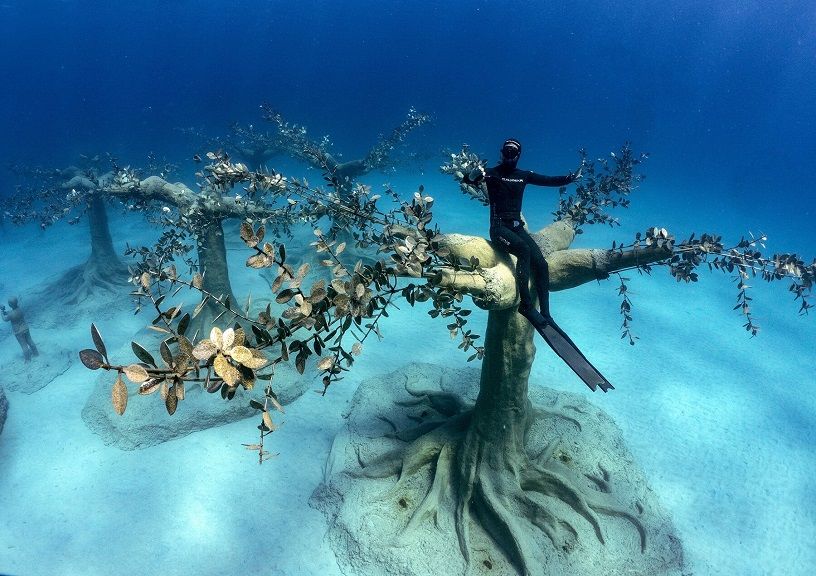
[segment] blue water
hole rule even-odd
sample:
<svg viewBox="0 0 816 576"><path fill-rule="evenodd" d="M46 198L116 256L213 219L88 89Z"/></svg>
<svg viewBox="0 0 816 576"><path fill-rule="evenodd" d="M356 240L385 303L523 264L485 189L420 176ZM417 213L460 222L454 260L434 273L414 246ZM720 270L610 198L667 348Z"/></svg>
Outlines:
<svg viewBox="0 0 816 576"><path fill-rule="evenodd" d="M645 2L408 2L346 1L259 2L0 0L0 172L5 180L0 196L14 193L6 163L64 167L76 161L79 154L114 153L126 163L142 166L150 151L180 165L181 176L192 186L191 139L177 129L195 127L214 136L224 135L233 121L265 128L258 106L267 102L316 137L326 134L345 160L362 156L380 135L398 124L411 106L435 119L408 138L408 146L421 154L425 164L397 175L406 195L421 183L445 202L436 206L443 227L461 225L467 233L487 234L479 208L459 195L454 184L436 171L445 150L457 150L463 143L492 161L505 137L516 137L524 144L523 167L557 175L575 167L579 147L601 156L626 141L652 155L644 168L647 176L619 233L588 229L582 245L602 245L653 225L665 226L680 236L714 230L734 239L751 231L769 234L769 252L796 251L809 262L816 254L816 189L812 182L816 145L816 3L803 0L765 2L740 0ZM770 317L771 331L784 340L783 322L796 323L794 341L766 340L781 360L789 347L804 354L796 385L813 390L813 319L796 318L796 304L787 301L781 317ZM553 196L528 196L527 213L537 226L546 224ZM684 318L696 301L680 296L683 308L673 309L668 298L649 311ZM722 341L743 338L737 319L725 308ZM792 559L780 572L758 571L753 574L810 574L809 568ZM37 251L17 230L0 243ZM791 416L797 428L814 429L814 412ZM815 514L810 507L798 529L813 535ZM764 293L769 301L790 298L783 285ZM281 168L297 177L304 167L283 158ZM4 556L21 550L0 544L0 573ZM614 309L608 318L612 338L618 321ZM37 573L41 568L28 561L21 573ZM14 281L6 270L0 280L8 288ZM617 306L612 287L605 287L611 306ZM813 446L796 447L812 460ZM393 175L373 175L377 185ZM734 527L710 525L707 529L728 531Z"/></svg>

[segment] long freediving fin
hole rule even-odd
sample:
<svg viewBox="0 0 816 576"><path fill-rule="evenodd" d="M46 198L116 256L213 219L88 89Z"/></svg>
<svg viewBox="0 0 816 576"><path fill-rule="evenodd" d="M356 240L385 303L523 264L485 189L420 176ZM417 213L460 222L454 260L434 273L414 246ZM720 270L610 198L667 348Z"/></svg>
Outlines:
<svg viewBox="0 0 816 576"><path fill-rule="evenodd" d="M548 318L547 322L534 327L553 350L579 377L594 392L598 387L604 392L615 387L589 362L580 350L569 337L552 319Z"/></svg>

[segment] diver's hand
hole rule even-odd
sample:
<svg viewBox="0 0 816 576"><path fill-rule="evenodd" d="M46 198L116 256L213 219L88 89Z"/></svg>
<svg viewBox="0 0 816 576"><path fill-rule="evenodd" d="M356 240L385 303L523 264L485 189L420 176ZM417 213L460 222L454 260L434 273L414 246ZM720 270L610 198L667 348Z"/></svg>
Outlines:
<svg viewBox="0 0 816 576"><path fill-rule="evenodd" d="M570 172L570 176L573 182L582 178L582 174L583 164L578 168L577 172Z"/></svg>

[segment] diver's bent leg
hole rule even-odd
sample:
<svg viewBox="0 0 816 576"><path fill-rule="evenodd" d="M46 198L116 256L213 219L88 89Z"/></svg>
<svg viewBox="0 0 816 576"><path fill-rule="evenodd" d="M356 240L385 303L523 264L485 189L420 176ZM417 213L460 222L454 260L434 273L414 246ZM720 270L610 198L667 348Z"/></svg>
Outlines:
<svg viewBox="0 0 816 576"><path fill-rule="evenodd" d="M550 318L549 303L549 269L548 264L536 242L526 230L522 230L519 235L528 244L531 254L532 273L534 274L534 278L536 290L539 300L539 308L542 315L546 318Z"/></svg>
<svg viewBox="0 0 816 576"><path fill-rule="evenodd" d="M532 305L532 298L529 289L529 282L531 253L529 245L521 237L508 227L504 226L491 227L490 234L491 240L507 252L517 257L516 270L516 282L520 300L519 312L528 317L525 312L534 309Z"/></svg>

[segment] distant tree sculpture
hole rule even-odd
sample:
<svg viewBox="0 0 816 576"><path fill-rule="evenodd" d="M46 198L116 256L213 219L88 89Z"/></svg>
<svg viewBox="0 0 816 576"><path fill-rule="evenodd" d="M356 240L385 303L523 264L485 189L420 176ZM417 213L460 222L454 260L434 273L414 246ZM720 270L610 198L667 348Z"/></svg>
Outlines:
<svg viewBox="0 0 816 576"><path fill-rule="evenodd" d="M195 236L198 256L197 263L188 262L197 270L198 286L202 291L203 314L196 321L197 326L210 326L221 313L222 304L237 305L238 301L231 286L224 237L223 220L248 218L262 220L282 235L288 225L292 204L285 203L282 208L270 208L267 204L255 202L250 196L274 195L285 189L285 179L274 173L251 172L241 163L233 164L225 154L210 153L209 158L212 162L204 171L198 173L200 180L200 192L195 192L182 183L170 183L158 176L150 176L140 180L134 171L120 170L104 188L105 195L130 200L132 207L160 206L164 215L162 224L169 229L183 231L182 237ZM174 265L173 260L179 253L179 234L169 233L161 238L155 250L142 250L142 262L134 268L133 280L141 281L145 269ZM247 182L247 199L239 194L225 195L237 182Z"/></svg>
<svg viewBox="0 0 816 576"><path fill-rule="evenodd" d="M103 174L100 168L101 161L98 156L91 159L83 157L84 166L78 167L74 166L61 170L48 170L40 168L17 167L16 173L23 176L25 182L18 186L15 195L7 201L5 211L8 218L18 225L36 221L43 230L60 220L67 219L70 224L77 224L83 216L87 214L90 236L91 254L86 262L67 271L45 291L49 300L56 299L65 304L74 304L105 292L116 293L128 285L128 270L114 250L108 219L103 188L111 173Z"/></svg>
<svg viewBox="0 0 816 576"><path fill-rule="evenodd" d="M348 193L359 178L375 170L384 170L394 165L393 154L399 144L403 142L409 133L429 122L430 117L411 108L408 113L406 119L386 136L381 136L377 143L369 150L365 157L346 161L341 161L330 152L330 140L324 136L318 143L309 138L305 127L287 122L280 113L268 106L263 106L264 119L273 124L278 132L280 145L287 153L322 171L340 195Z"/></svg>
<svg viewBox="0 0 816 576"><path fill-rule="evenodd" d="M330 138L325 135L318 140L311 140L306 127L286 121L282 114L268 105L262 106L263 118L273 126L272 132L261 130L253 124L233 123L225 136L215 137L205 134L203 130L192 128L180 129L195 139L201 149L199 155L210 150L221 150L244 161L251 170L262 170L270 159L283 154L302 161L321 171L337 192L343 194L349 191L360 177L376 170L388 170L399 163L400 159L395 156L399 147L411 132L430 122L430 115L422 114L411 108L403 122L386 135L381 135L377 142L364 157L348 161L340 161L337 154L331 151L332 146Z"/></svg>
<svg viewBox="0 0 816 576"><path fill-rule="evenodd" d="M236 122L229 126L228 132L224 135L214 136L207 133L204 129L192 127L178 128L178 130L189 137L193 143L196 157L204 156L208 151L219 150L225 152L247 164L250 169L254 171L262 170L270 160L286 152L286 147L281 141L280 135L258 129L254 124L243 124Z"/></svg>
<svg viewBox="0 0 816 576"><path fill-rule="evenodd" d="M428 394L420 398L437 417L399 434L404 444L353 471L360 479L398 476L398 485L416 479L427 487L426 495L416 507L405 531L421 529L424 518L450 515L465 562L472 558L471 528L480 525L522 575L534 573L536 551L525 547L526 533L537 526L559 549L569 537L576 517L590 523L602 542L602 515L615 515L629 521L645 547L645 535L634 512L620 508L611 492L585 489L583 481L554 459L533 459L525 452L524 437L535 421L552 415L532 410L528 396L528 380L535 350L531 325L516 312L518 300L512 259L478 237L441 233L431 227L433 199L420 190L409 203L392 196L399 206L383 213L374 197L347 206L340 197L321 201L322 209L366 214L366 236L390 257L372 265L347 263L341 258L345 247L316 230L314 246L332 273L332 280L308 283L308 264L295 272L287 265L285 247L263 243L264 228L245 221L240 234L250 251L249 267L277 267L276 301L289 305L277 320L266 310L253 319L229 306L226 315L251 326L251 335L241 328L213 329L208 337L195 343L184 336L187 322L175 306L155 320L169 333L161 348L162 367L144 350L136 351L141 362L128 365L111 364L96 326L91 327L96 349L83 350L80 355L87 368L117 371L138 384L143 395L162 387L165 407L172 414L183 399L184 382L203 381L209 390L231 399L239 387L251 390L257 379L270 380L261 399L250 400L260 414L260 441L247 446L265 460L264 437L275 429L271 414L276 402L269 368L292 357L299 372L314 355L326 388L349 370L368 335L380 333L380 322L395 301L431 302L430 316L445 318L451 335L460 337L459 347L482 360L480 394L472 408L452 394ZM628 195L639 178L635 171L642 159L625 147L610 160L585 164L585 178L572 197L563 192L555 222L534 234L549 263L552 290L564 290L630 269L648 270L664 265L678 281L695 282L700 264L736 275L741 310L747 319L745 327L754 335L758 328L751 318L745 281L756 274L768 281L790 279L792 292L802 301L800 311L807 312L816 270L816 261L808 265L791 253L765 258L758 249L763 239L743 240L727 249L716 235L706 234L679 242L664 228L650 228L628 245L602 249L571 249L570 244L583 225L615 222L606 209L628 205ZM161 313L165 296L183 285L200 288L200 282L184 280L164 268L146 269L138 291ZM476 346L480 337L466 327L469 311L460 305L466 294L489 313L484 346ZM465 149L442 168L460 181L482 160ZM120 376L113 389L113 405L120 414L126 409L127 389ZM305 197L301 205L317 205L316 192L302 185L289 193ZM575 517L565 516L542 503L542 495L561 502ZM622 279L624 335L629 334L630 307ZM463 191L479 199L485 192L463 184ZM242 171L244 181L253 176Z"/></svg>

